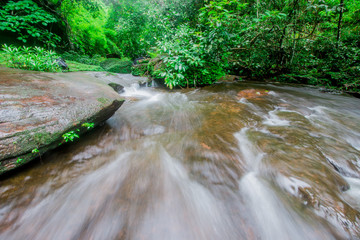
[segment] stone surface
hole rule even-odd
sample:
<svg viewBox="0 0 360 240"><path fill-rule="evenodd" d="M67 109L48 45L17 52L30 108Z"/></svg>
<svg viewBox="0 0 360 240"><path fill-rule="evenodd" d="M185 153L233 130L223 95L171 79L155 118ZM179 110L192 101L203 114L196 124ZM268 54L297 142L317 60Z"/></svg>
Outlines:
<svg viewBox="0 0 360 240"><path fill-rule="evenodd" d="M264 96L268 95L269 91L261 89L246 89L237 93L237 97L240 99L242 98L249 99L258 99Z"/></svg>
<svg viewBox="0 0 360 240"><path fill-rule="evenodd" d="M100 81L106 84L116 83L124 87L130 87L135 83L147 82L149 78L145 77L140 77L134 76L131 74L120 74L101 72L86 72L87 75L97 78Z"/></svg>
<svg viewBox="0 0 360 240"><path fill-rule="evenodd" d="M242 78L241 77L236 75L226 75L224 76L219 79L218 78L218 82L228 82L230 83L238 81Z"/></svg>
<svg viewBox="0 0 360 240"><path fill-rule="evenodd" d="M0 175L5 172L18 167L32 160L47 151L56 147L64 141L62 136L64 133L75 130L79 135L89 130L85 127L81 125L86 122L94 122L95 126L106 120L113 115L123 102L119 95L109 86L95 78L83 73L47 73L27 71L5 68L0 68ZM40 153L32 153L33 149L38 149Z"/></svg>
<svg viewBox="0 0 360 240"><path fill-rule="evenodd" d="M121 93L124 92L124 87L121 85L120 84L111 82L112 83L107 84L114 89L117 93Z"/></svg>

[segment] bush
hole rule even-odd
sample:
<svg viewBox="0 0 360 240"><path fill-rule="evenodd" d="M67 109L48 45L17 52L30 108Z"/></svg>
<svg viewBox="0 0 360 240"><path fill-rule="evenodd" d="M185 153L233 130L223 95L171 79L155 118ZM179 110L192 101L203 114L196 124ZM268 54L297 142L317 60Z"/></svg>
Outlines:
<svg viewBox="0 0 360 240"><path fill-rule="evenodd" d="M8 46L4 43L3 48L4 52L7 54L6 59L8 67L18 68L22 69L38 71L55 72L61 70L57 62L58 55L54 52L50 50L49 51L39 47L33 47L35 48L28 47L22 46L24 47L18 47Z"/></svg>
<svg viewBox="0 0 360 240"><path fill-rule="evenodd" d="M135 65L132 69L132 75L137 76L142 76L149 75L148 67L148 63L143 63L145 64L141 64Z"/></svg>
<svg viewBox="0 0 360 240"><path fill-rule="evenodd" d="M116 73L131 73L132 67L132 62L128 59L127 58L121 59L114 58L110 58L100 63L100 66L106 70L106 71Z"/></svg>
<svg viewBox="0 0 360 240"><path fill-rule="evenodd" d="M74 51L68 51L70 52L66 52L61 55L65 60L74 61L85 64L90 65L95 65L99 66L102 59L103 58L99 55L97 55L97 54L92 57L91 57L88 55L81 54Z"/></svg>
<svg viewBox="0 0 360 240"><path fill-rule="evenodd" d="M185 25L181 25L176 31L174 35L171 39L165 39L158 43L158 45L163 56L162 58L163 62L162 66L154 72L158 77L164 78L165 83L170 89L177 86L184 87L194 87L212 84L225 74L224 66L227 64L225 60L219 58L218 55L222 52L214 51L213 43L208 41L208 38L202 36L193 29Z"/></svg>

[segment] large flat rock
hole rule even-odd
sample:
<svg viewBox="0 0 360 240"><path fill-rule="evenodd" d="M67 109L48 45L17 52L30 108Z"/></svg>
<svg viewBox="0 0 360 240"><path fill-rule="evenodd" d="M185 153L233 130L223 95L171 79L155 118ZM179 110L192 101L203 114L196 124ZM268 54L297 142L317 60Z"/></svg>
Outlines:
<svg viewBox="0 0 360 240"><path fill-rule="evenodd" d="M119 95L110 87L103 82L96 78L80 72L76 73L47 73L27 71L5 68L0 68L0 175L5 172L20 166L39 156L39 153L32 153L32 149L39 149L40 155L64 142L62 135L67 132L75 130L79 135L89 130L81 125L86 122L99 124L113 115L123 102Z"/></svg>

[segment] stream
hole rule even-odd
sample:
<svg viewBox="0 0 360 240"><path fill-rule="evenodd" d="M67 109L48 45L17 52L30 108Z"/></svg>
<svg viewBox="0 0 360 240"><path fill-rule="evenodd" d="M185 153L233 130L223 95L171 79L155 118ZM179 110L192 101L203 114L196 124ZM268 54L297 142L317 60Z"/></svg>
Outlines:
<svg viewBox="0 0 360 240"><path fill-rule="evenodd" d="M205 240L250 239L302 239L360 239L360 100L350 96L322 93L317 88L241 82L235 83L223 83L198 89L189 89L170 91L159 88L140 88L137 84L126 82L123 97L127 100L116 114L102 126L81 137L80 141L58 148L10 177L0 179L0 239L8 240L39 239L61 240L90 239L174 240L187 239Z"/></svg>

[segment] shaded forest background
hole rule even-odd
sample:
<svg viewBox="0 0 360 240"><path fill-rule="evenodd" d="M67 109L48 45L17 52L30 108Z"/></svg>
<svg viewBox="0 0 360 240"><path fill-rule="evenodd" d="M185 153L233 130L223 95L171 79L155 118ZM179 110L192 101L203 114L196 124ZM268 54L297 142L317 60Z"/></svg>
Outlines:
<svg viewBox="0 0 360 240"><path fill-rule="evenodd" d="M0 43L31 46L39 46L55 51L70 60L86 61L91 64L98 64L101 58L115 58L133 60L140 57L150 58L142 69L136 69L137 74L147 74L163 79L170 88L178 86L184 87L200 86L214 83L224 74L233 74L251 78L320 85L343 90L360 91L360 1L354 0L219 0L210 1L204 0L32 0L6 1L2 0L0 7Z"/></svg>

